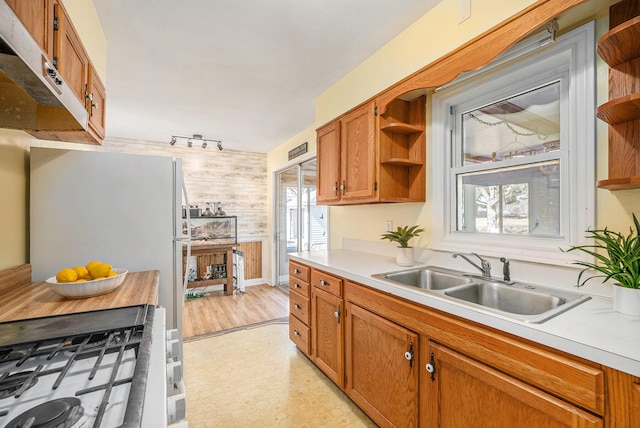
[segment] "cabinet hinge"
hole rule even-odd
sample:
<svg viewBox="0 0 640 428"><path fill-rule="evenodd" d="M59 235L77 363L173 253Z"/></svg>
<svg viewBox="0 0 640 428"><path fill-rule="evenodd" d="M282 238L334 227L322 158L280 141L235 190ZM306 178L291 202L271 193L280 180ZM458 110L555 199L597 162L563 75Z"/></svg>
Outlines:
<svg viewBox="0 0 640 428"><path fill-rule="evenodd" d="M377 182L374 182L374 191L375 191L379 190L377 188Z"/></svg>
<svg viewBox="0 0 640 428"><path fill-rule="evenodd" d="M452 115L453 115L454 112L453 107L454 106L450 106L449 109L449 114Z"/></svg>
<svg viewBox="0 0 640 428"><path fill-rule="evenodd" d="M52 63L53 61L53 64L54 68L58 69L58 58L59 57L55 56L54 55Z"/></svg>
<svg viewBox="0 0 640 428"><path fill-rule="evenodd" d="M59 30L59 19L58 17L54 17L53 22L53 29L55 30Z"/></svg>
<svg viewBox="0 0 640 428"><path fill-rule="evenodd" d="M377 116L378 116L378 109L377 105L374 109L374 115Z"/></svg>

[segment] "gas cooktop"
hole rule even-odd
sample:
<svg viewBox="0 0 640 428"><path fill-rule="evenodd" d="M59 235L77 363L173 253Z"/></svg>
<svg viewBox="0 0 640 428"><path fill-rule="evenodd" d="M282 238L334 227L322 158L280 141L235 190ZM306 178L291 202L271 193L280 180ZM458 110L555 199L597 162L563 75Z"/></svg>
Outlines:
<svg viewBox="0 0 640 428"><path fill-rule="evenodd" d="M145 305L139 306L0 323L0 427L103 427L140 426L151 343L151 327L155 307Z"/></svg>

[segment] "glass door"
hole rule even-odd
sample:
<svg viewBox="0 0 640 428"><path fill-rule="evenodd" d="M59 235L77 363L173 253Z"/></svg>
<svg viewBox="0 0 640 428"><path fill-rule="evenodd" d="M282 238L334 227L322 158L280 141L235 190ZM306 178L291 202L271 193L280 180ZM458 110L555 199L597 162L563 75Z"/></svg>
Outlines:
<svg viewBox="0 0 640 428"><path fill-rule="evenodd" d="M327 248L327 211L326 206L316 206L316 160L312 159L281 171L276 174L277 193L276 198L276 271L277 285L288 286L288 264L287 253Z"/></svg>

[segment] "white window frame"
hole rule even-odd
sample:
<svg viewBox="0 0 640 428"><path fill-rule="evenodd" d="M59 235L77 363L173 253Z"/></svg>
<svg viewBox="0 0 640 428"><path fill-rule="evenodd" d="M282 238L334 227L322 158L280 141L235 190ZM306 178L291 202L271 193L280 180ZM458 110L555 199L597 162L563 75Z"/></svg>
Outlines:
<svg viewBox="0 0 640 428"><path fill-rule="evenodd" d="M478 253L489 256L506 256L512 259L562 265L575 261L576 253L566 254L560 248L586 243L585 230L595 224L595 24L591 22L563 35L553 44L540 48L541 36L533 37L519 44L482 69L465 75L433 95L432 140L433 221L434 227L432 246L435 250ZM533 88L551 81L562 76L561 93L561 151L549 154L560 159L561 193L560 238L461 232L456 231L456 178L453 172L453 156L459 156L455 133L455 121L451 113L456 110L460 113L519 92L529 86ZM523 161L515 159L500 161L500 167L516 165Z"/></svg>

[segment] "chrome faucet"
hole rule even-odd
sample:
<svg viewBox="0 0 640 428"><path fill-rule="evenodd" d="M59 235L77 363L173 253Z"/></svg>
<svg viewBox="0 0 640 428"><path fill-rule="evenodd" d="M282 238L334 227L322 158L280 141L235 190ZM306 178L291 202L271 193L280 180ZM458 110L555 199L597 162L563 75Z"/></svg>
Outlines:
<svg viewBox="0 0 640 428"><path fill-rule="evenodd" d="M506 257L502 257L498 260L503 263L503 279L506 283L511 281L510 276L510 264L509 259L505 258Z"/></svg>
<svg viewBox="0 0 640 428"><path fill-rule="evenodd" d="M476 253L470 253L474 255L479 258L481 264L480 266L463 254L459 253L455 253L452 255L454 259L459 256L481 271L483 277L487 278L491 278L491 266L489 262L481 257Z"/></svg>

